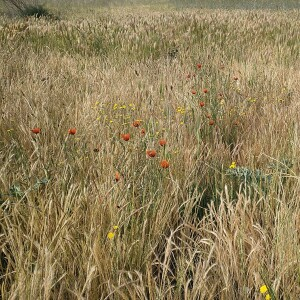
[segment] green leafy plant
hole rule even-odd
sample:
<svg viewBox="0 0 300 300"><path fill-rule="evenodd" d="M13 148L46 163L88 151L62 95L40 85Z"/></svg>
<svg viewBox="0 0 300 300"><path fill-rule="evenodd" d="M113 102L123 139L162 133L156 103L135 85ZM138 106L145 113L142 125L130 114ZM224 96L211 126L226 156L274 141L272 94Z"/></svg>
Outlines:
<svg viewBox="0 0 300 300"><path fill-rule="evenodd" d="M272 178L272 174L264 174L260 169L252 170L245 167L234 167L236 168L231 168L227 170L227 174L237 178L242 182L246 184L258 184L263 183L270 182Z"/></svg>
<svg viewBox="0 0 300 300"><path fill-rule="evenodd" d="M24 194L21 190L20 186L16 185L12 185L9 189L9 195L13 197L22 197Z"/></svg>

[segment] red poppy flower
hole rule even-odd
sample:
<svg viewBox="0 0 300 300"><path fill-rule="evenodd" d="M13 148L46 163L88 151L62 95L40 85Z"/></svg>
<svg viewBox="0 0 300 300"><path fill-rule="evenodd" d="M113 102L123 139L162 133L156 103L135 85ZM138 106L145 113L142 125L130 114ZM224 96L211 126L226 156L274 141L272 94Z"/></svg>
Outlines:
<svg viewBox="0 0 300 300"><path fill-rule="evenodd" d="M165 139L160 139L159 142L160 146L165 146L167 142L166 141Z"/></svg>
<svg viewBox="0 0 300 300"><path fill-rule="evenodd" d="M147 150L146 153L148 156L152 158L156 156L156 154L157 154L155 150Z"/></svg>
<svg viewBox="0 0 300 300"><path fill-rule="evenodd" d="M135 120L132 125L134 126L132 127L136 127L136 128L140 126L141 122L142 121L136 120Z"/></svg>
<svg viewBox="0 0 300 300"><path fill-rule="evenodd" d="M199 103L200 107L204 107L205 103L202 101Z"/></svg>
<svg viewBox="0 0 300 300"><path fill-rule="evenodd" d="M160 163L161 167L164 168L168 168L169 166L169 162L166 160L162 160Z"/></svg>
<svg viewBox="0 0 300 300"><path fill-rule="evenodd" d="M210 126L214 125L214 120L210 120L209 123Z"/></svg>
<svg viewBox="0 0 300 300"><path fill-rule="evenodd" d="M120 173L117 171L116 171L115 176L115 180L117 183L120 179Z"/></svg>
<svg viewBox="0 0 300 300"><path fill-rule="evenodd" d="M200 69L201 69L202 65L201 64L197 64L197 68Z"/></svg>
<svg viewBox="0 0 300 300"><path fill-rule="evenodd" d="M75 135L77 130L75 129L77 128L70 128L68 131L69 134L71 135Z"/></svg>
<svg viewBox="0 0 300 300"><path fill-rule="evenodd" d="M208 89L204 88L206 89L203 89L204 94L205 93L208 93Z"/></svg>
<svg viewBox="0 0 300 300"><path fill-rule="evenodd" d="M196 94L196 90L193 90L191 91L194 96Z"/></svg>
<svg viewBox="0 0 300 300"><path fill-rule="evenodd" d="M38 134L41 132L41 128L34 128L30 130L33 132L31 133Z"/></svg>
<svg viewBox="0 0 300 300"><path fill-rule="evenodd" d="M146 131L144 128L142 129L141 130L141 135L145 135Z"/></svg>
<svg viewBox="0 0 300 300"><path fill-rule="evenodd" d="M130 138L130 134L121 134L121 138L125 141L129 141Z"/></svg>

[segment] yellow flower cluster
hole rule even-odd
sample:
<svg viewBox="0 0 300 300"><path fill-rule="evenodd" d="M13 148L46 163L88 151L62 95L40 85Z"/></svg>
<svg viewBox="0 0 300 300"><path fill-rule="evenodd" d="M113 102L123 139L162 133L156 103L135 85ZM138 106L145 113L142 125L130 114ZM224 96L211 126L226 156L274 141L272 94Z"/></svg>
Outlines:
<svg viewBox="0 0 300 300"><path fill-rule="evenodd" d="M96 118L97 121L101 121L108 124L119 123L120 118L122 122L133 117L132 115L133 113L136 109L135 105L132 103L117 103L113 104L108 102L106 103L101 103L97 100L92 107L92 108L96 109L98 114ZM118 119L118 122L115 122L116 119ZM128 123L126 123L122 125L126 125Z"/></svg>
<svg viewBox="0 0 300 300"><path fill-rule="evenodd" d="M186 110L184 107L178 106L176 110L176 112L180 113L181 114L185 114Z"/></svg>
<svg viewBox="0 0 300 300"><path fill-rule="evenodd" d="M115 232L119 227L116 225L113 226L113 231L111 231L107 234L107 238L110 240L112 240L115 236Z"/></svg>
<svg viewBox="0 0 300 300"><path fill-rule="evenodd" d="M271 300L272 298L269 293L266 292L268 292L268 287L265 285L264 285L260 287L260 293L263 294L267 293L266 296L265 294L265 299L267 300Z"/></svg>

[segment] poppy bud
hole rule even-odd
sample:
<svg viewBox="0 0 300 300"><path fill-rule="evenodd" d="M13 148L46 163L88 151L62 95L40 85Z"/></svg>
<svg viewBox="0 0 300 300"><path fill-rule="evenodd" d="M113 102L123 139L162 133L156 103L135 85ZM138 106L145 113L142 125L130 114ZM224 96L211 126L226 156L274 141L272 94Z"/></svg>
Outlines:
<svg viewBox="0 0 300 300"><path fill-rule="evenodd" d="M169 162L166 160L162 160L160 164L162 168L168 168L169 166Z"/></svg>
<svg viewBox="0 0 300 300"><path fill-rule="evenodd" d="M167 142L166 141L165 139L163 139L159 140L160 147L161 146L165 146Z"/></svg>
<svg viewBox="0 0 300 300"><path fill-rule="evenodd" d="M30 130L33 132L31 133L38 134L41 132L41 128L34 128Z"/></svg>
<svg viewBox="0 0 300 300"><path fill-rule="evenodd" d="M136 128L140 126L141 122L139 120L135 120L132 125L134 126L132 127L136 127Z"/></svg>
<svg viewBox="0 0 300 300"><path fill-rule="evenodd" d="M152 158L156 156L156 151L154 150L147 150L146 153L148 156Z"/></svg>
<svg viewBox="0 0 300 300"><path fill-rule="evenodd" d="M129 141L130 137L130 134L122 134L121 137L124 141Z"/></svg>
<svg viewBox="0 0 300 300"><path fill-rule="evenodd" d="M120 173L117 171L116 171L115 176L115 180L117 183L120 179Z"/></svg>
<svg viewBox="0 0 300 300"><path fill-rule="evenodd" d="M77 128L70 128L68 131L69 134L71 135L75 135L77 130L75 129Z"/></svg>

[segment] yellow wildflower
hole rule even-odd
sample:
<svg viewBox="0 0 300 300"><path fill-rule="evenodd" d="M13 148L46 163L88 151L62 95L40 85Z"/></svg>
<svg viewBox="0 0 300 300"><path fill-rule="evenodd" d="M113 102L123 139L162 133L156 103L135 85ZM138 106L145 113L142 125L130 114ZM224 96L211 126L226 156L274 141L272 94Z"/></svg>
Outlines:
<svg viewBox="0 0 300 300"><path fill-rule="evenodd" d="M110 240L114 238L115 234L116 233L110 232L107 234L107 238L110 239Z"/></svg>
<svg viewBox="0 0 300 300"><path fill-rule="evenodd" d="M231 169L237 168L236 167L236 162L232 162L230 166L228 167Z"/></svg>
<svg viewBox="0 0 300 300"><path fill-rule="evenodd" d="M183 107L179 107L181 106L177 107L176 111L179 113L184 114L185 112L185 108Z"/></svg>
<svg viewBox="0 0 300 300"><path fill-rule="evenodd" d="M264 294L265 293L269 290L268 289L266 285L264 285L260 287L260 293Z"/></svg>
<svg viewBox="0 0 300 300"><path fill-rule="evenodd" d="M118 104L114 104L113 109L114 110L116 110L118 108Z"/></svg>
<svg viewBox="0 0 300 300"><path fill-rule="evenodd" d="M114 227L113 225L113 229L116 230L119 228L116 224Z"/></svg>
<svg viewBox="0 0 300 300"><path fill-rule="evenodd" d="M265 299L267 300L271 300L271 298L270 294L266 294Z"/></svg>

